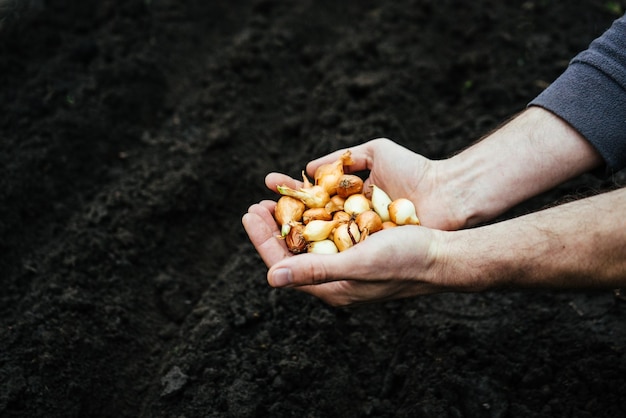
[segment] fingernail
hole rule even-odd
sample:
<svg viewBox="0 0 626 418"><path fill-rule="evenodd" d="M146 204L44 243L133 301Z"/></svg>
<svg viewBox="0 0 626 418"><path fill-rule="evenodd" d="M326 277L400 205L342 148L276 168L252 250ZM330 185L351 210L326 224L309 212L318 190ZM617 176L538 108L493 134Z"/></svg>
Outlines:
<svg viewBox="0 0 626 418"><path fill-rule="evenodd" d="M292 283L293 281L292 271L287 268L280 268L273 272L272 277L272 285L275 287L283 287Z"/></svg>

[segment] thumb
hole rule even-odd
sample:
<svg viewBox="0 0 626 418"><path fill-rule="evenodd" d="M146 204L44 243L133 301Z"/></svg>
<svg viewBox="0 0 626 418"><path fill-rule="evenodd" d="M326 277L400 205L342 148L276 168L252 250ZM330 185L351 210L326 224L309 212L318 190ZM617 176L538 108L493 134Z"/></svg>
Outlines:
<svg viewBox="0 0 626 418"><path fill-rule="evenodd" d="M412 279L416 270L425 269L434 262L436 255L436 241L433 235L434 231L420 226L403 226L381 231L371 235L365 240L344 251L334 254L319 254L307 253L285 258L276 262L268 272L268 283L274 287L295 287L315 285L323 283L347 280L366 282L395 279ZM389 262L392 254L393 262Z"/></svg>
<svg viewBox="0 0 626 418"><path fill-rule="evenodd" d="M284 259L272 266L268 272L268 282L273 287L295 287L313 285L340 280L355 279L365 280L377 272L371 261L373 257L366 257L365 241L345 251L334 254L316 254L308 253Z"/></svg>

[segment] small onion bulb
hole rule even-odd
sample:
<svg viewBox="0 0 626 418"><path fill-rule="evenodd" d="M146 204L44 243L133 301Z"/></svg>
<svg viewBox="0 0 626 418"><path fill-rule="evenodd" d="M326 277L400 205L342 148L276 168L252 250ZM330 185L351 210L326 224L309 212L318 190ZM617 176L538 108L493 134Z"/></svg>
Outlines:
<svg viewBox="0 0 626 418"><path fill-rule="evenodd" d="M352 216L356 217L361 213L371 209L370 202L364 194L360 193L351 195L345 200L343 210Z"/></svg>
<svg viewBox="0 0 626 418"><path fill-rule="evenodd" d="M340 252L345 250L357 244L360 240L360 232L356 223L352 221L340 224L333 233L333 241L337 247Z"/></svg>
<svg viewBox="0 0 626 418"><path fill-rule="evenodd" d="M374 210L381 218L383 222L390 221L388 206L392 201L385 191L384 191L379 187L375 185L371 185L372 191L371 202L372 200L372 206Z"/></svg>
<svg viewBox="0 0 626 418"><path fill-rule="evenodd" d="M302 174L304 185L300 189L296 190L285 185L277 186L278 193L300 199L308 208L313 208L324 207L330 200L330 196L324 188L318 185L312 185L302 170Z"/></svg>
<svg viewBox="0 0 626 418"><path fill-rule="evenodd" d="M304 228L302 235L305 240L309 242L314 241L320 241L325 239L329 237L335 227L339 224L339 220L332 220L328 221L320 220L311 220Z"/></svg>
<svg viewBox="0 0 626 418"><path fill-rule="evenodd" d="M295 221L296 222L300 221L305 210L305 204L298 199L288 196L282 196L277 202L274 212L274 216L276 220L281 227L281 236L284 237L289 233L291 227L290 223Z"/></svg>
<svg viewBox="0 0 626 418"><path fill-rule="evenodd" d="M302 215L302 221L306 226L310 221L315 220L323 220L328 221L332 219L332 214L328 212L325 208L311 208L304 211Z"/></svg>
<svg viewBox="0 0 626 418"><path fill-rule="evenodd" d="M382 228L382 221L379 215L373 210L368 210L361 213L356 217L355 221L358 227L361 234L360 241L362 241L368 236L373 233L380 231Z"/></svg>
<svg viewBox="0 0 626 418"><path fill-rule="evenodd" d="M336 194L337 186L340 178L344 173L343 166L352 165L353 161L351 157L351 151L347 150L334 162L322 165L317 168L314 175L315 184L320 186L325 189L328 194L332 195Z"/></svg>
<svg viewBox="0 0 626 418"><path fill-rule="evenodd" d="M386 221L382 223L382 229L388 229L393 228L399 226L394 223L395 222L390 221Z"/></svg>
<svg viewBox="0 0 626 418"><path fill-rule="evenodd" d="M343 174L339 179L336 189L336 195L341 197L346 198L351 195L362 192L363 188L363 180L358 176L351 174Z"/></svg>
<svg viewBox="0 0 626 418"><path fill-rule="evenodd" d="M333 214L333 219L339 220L341 222L348 222L353 218L349 214L342 210L343 211L338 211Z"/></svg>
<svg viewBox="0 0 626 418"><path fill-rule="evenodd" d="M285 241L289 251L294 254L298 254L306 251L308 242L303 238L304 225L297 223L292 223L289 233L285 237Z"/></svg>
<svg viewBox="0 0 626 418"><path fill-rule="evenodd" d="M326 211L330 213L334 213L334 212L343 210L343 206L345 202L345 198L342 197L337 195L333 195L330 199L330 200L325 206Z"/></svg>
<svg viewBox="0 0 626 418"><path fill-rule="evenodd" d="M339 251L337 247L333 241L329 239L324 239L326 240L317 241L309 243L307 252L311 253L318 254L333 254Z"/></svg>
<svg viewBox="0 0 626 418"><path fill-rule="evenodd" d="M420 225L420 221L416 214L416 210L413 202L408 199L404 198L399 198L390 203L388 208L390 217L390 220L398 225Z"/></svg>

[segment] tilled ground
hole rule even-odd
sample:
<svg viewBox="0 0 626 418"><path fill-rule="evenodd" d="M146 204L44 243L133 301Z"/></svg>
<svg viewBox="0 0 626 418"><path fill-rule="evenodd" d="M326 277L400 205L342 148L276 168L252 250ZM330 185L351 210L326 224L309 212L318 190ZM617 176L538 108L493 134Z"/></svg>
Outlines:
<svg viewBox="0 0 626 418"><path fill-rule="evenodd" d="M283 171L296 177L309 159L383 135L431 158L442 158L465 147L520 110L565 68L569 59L603 31L619 14L620 3L599 1L563 2L541 1L301 1L271 0L216 2L160 0L111 0L96 2L33 0L10 12L0 28L0 358L0 416L10 417L211 417L281 416L334 417L623 416L626 409L626 305L611 292L490 292L482 294L446 294L352 309L334 309L298 292L270 290L265 281L266 269L247 240L239 219L251 203L273 197L262 181L268 171ZM563 199L611 186L614 180L585 176L521 206L505 216L514 216Z"/></svg>

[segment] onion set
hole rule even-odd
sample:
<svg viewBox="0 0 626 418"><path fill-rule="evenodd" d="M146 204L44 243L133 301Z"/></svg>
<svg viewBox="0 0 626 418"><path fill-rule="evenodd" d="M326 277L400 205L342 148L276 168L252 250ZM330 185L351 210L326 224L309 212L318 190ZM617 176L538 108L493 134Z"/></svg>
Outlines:
<svg viewBox="0 0 626 418"><path fill-rule="evenodd" d="M315 172L314 177L315 184L324 188L329 195L334 195L336 192L340 178L344 173L344 166L348 166L353 164L353 161L351 157L351 151L347 150L335 162L324 164L318 167Z"/></svg>
<svg viewBox="0 0 626 418"><path fill-rule="evenodd" d="M282 196L278 201L275 208L275 218L281 227L281 235L284 237L290 232L291 222L297 221L302 217L305 210L305 205L301 200L288 196Z"/></svg>
<svg viewBox="0 0 626 418"><path fill-rule="evenodd" d="M363 188L363 180L359 177L355 175L349 174L343 174L339 179L337 184L336 191L336 195L341 197L346 198L354 194L361 193Z"/></svg>
<svg viewBox="0 0 626 418"><path fill-rule="evenodd" d="M303 182L303 187L297 190L291 188L285 185L276 187L280 194L289 196L300 199L308 208L315 208L324 207L330 200L330 196L324 188L318 185L312 185L303 170L302 172Z"/></svg>
<svg viewBox="0 0 626 418"><path fill-rule="evenodd" d="M416 214L416 210L414 204L408 199L404 198L400 198L391 202L388 207L389 215L391 221L398 225L420 225L420 221Z"/></svg>
<svg viewBox="0 0 626 418"><path fill-rule="evenodd" d="M338 248L333 241L329 239L319 241L315 241L308 244L308 248L307 252L311 253L320 254L333 254L339 252Z"/></svg>
<svg viewBox="0 0 626 418"><path fill-rule="evenodd" d="M359 176L344 172L344 167L354 164L349 150L343 153L336 161L319 166L315 171L313 184L302 170L303 185L296 190L285 185L276 186L281 195L276 204L274 216L280 231L278 238L284 240L289 251L294 254L306 253L325 254L332 254L346 250L358 244L373 234L383 230L403 225L420 225L415 206L411 200L400 196L394 200L383 190L374 184L370 185L371 191L371 199L364 194L364 182Z"/></svg>
<svg viewBox="0 0 626 418"><path fill-rule="evenodd" d="M332 214L328 212L325 208L311 208L304 211L302 215L302 223L307 224L313 220L323 220L327 221L333 218Z"/></svg>

